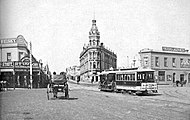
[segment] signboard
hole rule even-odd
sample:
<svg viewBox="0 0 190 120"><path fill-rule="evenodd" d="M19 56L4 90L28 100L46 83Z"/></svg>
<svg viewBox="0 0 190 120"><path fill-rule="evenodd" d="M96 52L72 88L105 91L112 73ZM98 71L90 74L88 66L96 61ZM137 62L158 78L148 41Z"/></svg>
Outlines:
<svg viewBox="0 0 190 120"><path fill-rule="evenodd" d="M179 52L187 52L189 51L184 48L180 48L166 47L162 47L162 50L165 51Z"/></svg>
<svg viewBox="0 0 190 120"><path fill-rule="evenodd" d="M10 62L0 62L0 67L3 67L1 68L5 67L9 67L14 68L12 67L19 68L24 68L22 67L26 68L29 68L30 66L30 62L26 61L28 62L18 61L13 61L15 62L12 61ZM33 68L38 68L39 67L39 63L37 62L33 62L32 65Z"/></svg>
<svg viewBox="0 0 190 120"><path fill-rule="evenodd" d="M1 39L0 42L1 44L5 44L16 43L17 41L18 40L14 38L12 39Z"/></svg>
<svg viewBox="0 0 190 120"><path fill-rule="evenodd" d="M0 67L13 67L13 62L0 62Z"/></svg>

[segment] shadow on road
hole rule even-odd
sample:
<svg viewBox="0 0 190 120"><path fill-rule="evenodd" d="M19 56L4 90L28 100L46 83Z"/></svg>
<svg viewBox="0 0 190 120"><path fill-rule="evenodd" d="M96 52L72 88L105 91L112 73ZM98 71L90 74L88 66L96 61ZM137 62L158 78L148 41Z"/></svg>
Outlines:
<svg viewBox="0 0 190 120"><path fill-rule="evenodd" d="M139 94L141 93L137 94L137 96L161 96L163 94L141 94L143 93Z"/></svg>
<svg viewBox="0 0 190 120"><path fill-rule="evenodd" d="M55 98L51 98L51 100L78 100L78 98L77 98L72 97L74 98L70 97L72 98L67 98L63 96L62 96Z"/></svg>

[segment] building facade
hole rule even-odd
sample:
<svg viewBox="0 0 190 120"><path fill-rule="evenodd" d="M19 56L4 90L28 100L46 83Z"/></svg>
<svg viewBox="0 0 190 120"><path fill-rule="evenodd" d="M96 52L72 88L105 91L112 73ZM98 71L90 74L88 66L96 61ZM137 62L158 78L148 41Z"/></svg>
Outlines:
<svg viewBox="0 0 190 120"><path fill-rule="evenodd" d="M66 68L66 75L68 79L77 80L81 79L80 78L80 66L71 66L73 67Z"/></svg>
<svg viewBox="0 0 190 120"><path fill-rule="evenodd" d="M144 49L139 52L141 59L141 67L144 68L150 68L155 70L155 75L158 80L158 83L163 84L170 84L176 82L177 80L182 81L188 80L187 81L187 83L190 83L190 54L187 49L182 48L164 47L162 47L162 51L155 51L151 49Z"/></svg>
<svg viewBox="0 0 190 120"><path fill-rule="evenodd" d="M28 43L21 34L16 38L10 38L0 39L0 71L1 81L5 81L8 83L9 87L28 87L28 86L30 83L29 78L30 80L30 51L28 48ZM43 63L42 65L41 61L37 61L32 55L32 76L33 80L32 84L34 88L37 88L44 84L46 77L43 70Z"/></svg>
<svg viewBox="0 0 190 120"><path fill-rule="evenodd" d="M92 20L92 26L90 31L89 32L89 41L88 45L84 45L83 49L80 55L80 78L81 80L85 80L93 82L94 81L98 81L99 79L98 75L97 74L104 70L112 68L114 69L117 68L117 55L113 52L105 47L103 43L100 43L100 33L96 25L96 20Z"/></svg>

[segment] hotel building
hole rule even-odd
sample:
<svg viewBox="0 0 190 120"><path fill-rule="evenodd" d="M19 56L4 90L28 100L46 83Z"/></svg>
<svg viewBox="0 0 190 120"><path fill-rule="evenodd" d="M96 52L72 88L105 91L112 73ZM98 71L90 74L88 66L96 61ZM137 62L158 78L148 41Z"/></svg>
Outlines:
<svg viewBox="0 0 190 120"><path fill-rule="evenodd" d="M29 81L30 77L30 51L28 48L28 43L21 34L16 38L10 38L0 39L0 76L1 81L5 81L8 83L9 87L29 87L27 86L31 83ZM32 77L33 81L32 84L34 88L37 88L42 86L47 78L44 73L41 61L37 61L32 55Z"/></svg>
<svg viewBox="0 0 190 120"><path fill-rule="evenodd" d="M80 78L81 80L85 80L93 82L94 81L98 81L99 79L98 73L99 73L104 70L112 68L114 69L117 68L117 55L113 52L105 47L103 43L100 43L100 33L96 25L96 20L92 20L92 26L90 31L89 32L89 42L87 46L84 46L82 51L80 55Z"/></svg>
<svg viewBox="0 0 190 120"><path fill-rule="evenodd" d="M157 79L159 84L170 84L176 82L177 80L182 81L188 80L187 81L187 83L190 83L190 55L189 51L183 48L164 47L162 47L162 51L157 51L150 49L144 49L139 52L141 60L141 67L144 68L150 68L154 70L155 70L155 75Z"/></svg>

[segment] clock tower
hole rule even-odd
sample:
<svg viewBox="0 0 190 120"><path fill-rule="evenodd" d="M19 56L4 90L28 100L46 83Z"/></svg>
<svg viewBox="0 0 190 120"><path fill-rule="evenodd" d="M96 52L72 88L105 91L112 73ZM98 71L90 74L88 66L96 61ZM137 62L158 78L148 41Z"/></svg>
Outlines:
<svg viewBox="0 0 190 120"><path fill-rule="evenodd" d="M99 46L100 40L100 34L96 25L96 20L94 20L96 19L92 20L92 26L90 31L89 32L89 40L90 46Z"/></svg>

